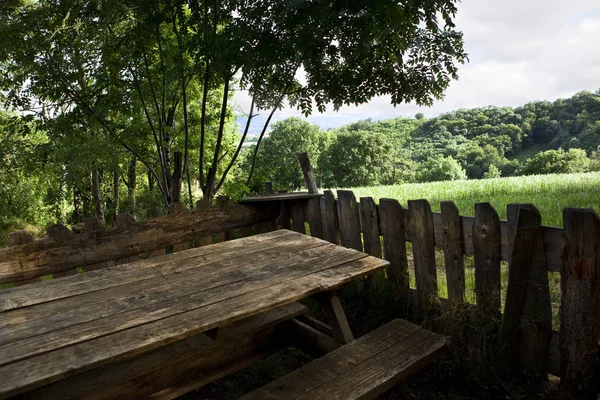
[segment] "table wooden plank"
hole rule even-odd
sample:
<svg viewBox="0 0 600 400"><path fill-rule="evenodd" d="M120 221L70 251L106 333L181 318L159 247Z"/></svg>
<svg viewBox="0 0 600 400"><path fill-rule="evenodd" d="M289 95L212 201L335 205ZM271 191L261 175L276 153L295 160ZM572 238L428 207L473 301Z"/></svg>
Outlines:
<svg viewBox="0 0 600 400"><path fill-rule="evenodd" d="M169 265L175 255L169 254L128 264L117 266L59 279L45 281L38 285L28 285L21 287L5 289L0 292L0 312L59 299L79 294L133 282L143 278L145 273L152 274L159 265ZM177 254L178 260L190 259L211 254L223 254L227 257L236 254L253 251L247 246L255 246L259 243L280 238L294 233L287 230L281 230L258 235L188 250ZM153 269L153 271L144 271L148 269Z"/></svg>
<svg viewBox="0 0 600 400"><path fill-rule="evenodd" d="M293 253L294 248L308 249L327 244L320 240L312 238L308 240L300 235L288 235L277 241L265 241L254 246L259 249L248 249L247 253L238 254L233 252L217 253L199 257L189 258L172 257L170 263L161 263L154 269L148 269L140 272L138 281L133 280L129 283L95 290L94 281L89 281L87 286L91 287L90 291L56 301L42 303L32 306L4 312L0 327L2 328L36 319L45 318L53 314L63 314L82 309L90 306L97 307L99 303L116 300L125 297L138 296L149 288L156 290L166 285L178 284L180 280L203 278L213 273L226 271L232 268L238 268L246 262L249 257L257 257L256 261L270 257L276 258L280 255ZM98 281L100 286L104 286L105 278ZM124 280L121 274L115 280L119 279Z"/></svg>
<svg viewBox="0 0 600 400"><path fill-rule="evenodd" d="M304 241L303 250L299 251L297 243L293 246L283 244L279 247L221 262L212 263L201 268L187 270L173 276L145 280L128 285L124 285L83 295L68 298L58 302L50 302L5 313L7 323L3 325L0 345L34 336L124 312L200 292L260 275L266 267L277 264L295 263L319 258L332 252L334 246L318 240ZM249 257L253 259L252 268L239 269ZM319 249L325 245L326 249Z"/></svg>
<svg viewBox="0 0 600 400"><path fill-rule="evenodd" d="M186 294L157 303L116 314L109 318L101 318L62 329L58 329L42 334L0 345L0 366L20 359L116 332L120 330L127 329L182 313L240 295L269 287L283 281L311 274L330 267L352 261L365 256L361 253L338 247L323 241L327 245L293 254L284 263L282 258L272 263L268 261L256 265L256 267L233 271L222 284L201 288L196 292ZM142 295L128 299L130 301L143 301L146 297ZM174 287L170 290L178 290ZM107 313L113 312L109 309Z"/></svg>
<svg viewBox="0 0 600 400"><path fill-rule="evenodd" d="M0 367L0 375L5 379L0 389L0 398L14 395L111 362L136 355L157 347L163 346L224 324L233 322L255 314L282 306L322 291L333 290L352 280L390 265L386 261L370 257L366 257L299 277L296 276L266 287L199 308L150 323L143 324L135 329L128 329L92 340L85 341Z"/></svg>

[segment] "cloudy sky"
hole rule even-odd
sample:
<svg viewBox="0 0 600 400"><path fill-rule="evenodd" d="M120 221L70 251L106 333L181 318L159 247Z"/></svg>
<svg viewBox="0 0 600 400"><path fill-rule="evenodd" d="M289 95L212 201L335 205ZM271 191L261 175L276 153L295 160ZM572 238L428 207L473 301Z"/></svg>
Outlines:
<svg viewBox="0 0 600 400"><path fill-rule="evenodd" d="M517 106L535 100L552 100L562 97L568 97L581 90L595 91L600 88L600 0L464 0L458 4L457 28L463 31L466 51L469 55L470 62L460 67L458 80L451 84L443 101L439 101L429 108L408 104L392 107L386 97L374 98L370 103L359 106L344 107L337 114L332 110L322 115L315 114L310 119L326 128L369 117L377 119L399 116L411 116L418 112L431 116L456 109L492 105L505 106ZM236 96L239 106L247 110L250 99L240 93ZM287 109L278 113L276 120L299 114L296 110Z"/></svg>

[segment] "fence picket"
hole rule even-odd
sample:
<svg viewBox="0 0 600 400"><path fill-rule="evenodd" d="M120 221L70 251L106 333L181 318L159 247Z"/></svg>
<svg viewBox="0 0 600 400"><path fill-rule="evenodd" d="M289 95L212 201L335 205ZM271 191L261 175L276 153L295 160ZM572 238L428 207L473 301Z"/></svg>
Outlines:
<svg viewBox="0 0 600 400"><path fill-rule="evenodd" d="M328 241L335 244L339 244L338 231L337 204L332 191L326 190L323 197L320 199L323 233L323 238Z"/></svg>
<svg viewBox="0 0 600 400"><path fill-rule="evenodd" d="M438 293L434 238L434 232L433 217L431 212L431 208L427 200L408 200L408 210L412 236L412 243L419 310L427 312L437 308L438 302Z"/></svg>
<svg viewBox="0 0 600 400"><path fill-rule="evenodd" d="M500 272L501 250L501 238L500 221L497 213L489 203L477 203L475 206L475 216L472 231L475 267L475 283L476 301L480 309L483 313L494 317L500 314L501 291Z"/></svg>
<svg viewBox="0 0 600 400"><path fill-rule="evenodd" d="M505 374L518 364L524 371L546 378L548 370L548 356L552 325L550 297L547 274L547 267L541 227L541 216L538 210L530 205L509 205L509 222L513 239L510 247L512 251L509 268L507 292L501 330L500 349L496 362L498 373Z"/></svg>
<svg viewBox="0 0 600 400"><path fill-rule="evenodd" d="M386 260L390 262L389 276L397 290L399 296L405 299L409 299L409 282L408 265L406 249L405 216L405 211L397 200L393 199L380 199L380 204L379 208L381 223L381 231L384 241L383 251Z"/></svg>
<svg viewBox="0 0 600 400"><path fill-rule="evenodd" d="M68 240L75 234L63 224L55 224L48 227L47 232L49 238L56 241ZM59 278L73 275L77 273L77 270L75 268L67 270L58 272L53 274L53 278Z"/></svg>
<svg viewBox="0 0 600 400"><path fill-rule="evenodd" d="M465 277L463 255L463 237L459 212L453 201L444 201L440 203L441 208L442 230L443 247L448 291L448 298L451 305L455 306L463 304L465 300Z"/></svg>
<svg viewBox="0 0 600 400"><path fill-rule="evenodd" d="M600 220L594 211L582 209L563 209L563 218L566 237L565 257L561 273L561 287L562 291L561 306L560 350L561 358L561 382L567 389L576 393L578 398L596 398L596 393L599 363L598 356L598 339L600 333L598 271L600 244Z"/></svg>
<svg viewBox="0 0 600 400"><path fill-rule="evenodd" d="M342 190L337 191L338 196L337 211L339 223L340 237L340 242L342 246L354 249L359 251L363 250L360 232L360 222L359 218L358 207L354 193L352 191Z"/></svg>
<svg viewBox="0 0 600 400"><path fill-rule="evenodd" d="M294 202L291 207L291 211L292 225L294 231L304 234L306 234L305 221L304 211L304 207L302 202Z"/></svg>
<svg viewBox="0 0 600 400"><path fill-rule="evenodd" d="M376 205L374 201L371 197L360 197L359 210L361 229L363 233L364 247L365 253L377 257L381 258L382 252L381 244L378 225L378 218Z"/></svg>

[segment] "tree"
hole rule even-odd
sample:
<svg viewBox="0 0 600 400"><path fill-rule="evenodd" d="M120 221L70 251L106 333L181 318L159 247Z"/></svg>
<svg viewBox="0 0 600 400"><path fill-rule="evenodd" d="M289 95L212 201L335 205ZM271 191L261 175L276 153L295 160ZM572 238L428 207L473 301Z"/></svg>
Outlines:
<svg viewBox="0 0 600 400"><path fill-rule="evenodd" d="M490 179L497 178L501 177L501 170L497 167L495 165L491 164L489 167L488 171L484 173L483 178L486 179Z"/></svg>
<svg viewBox="0 0 600 400"><path fill-rule="evenodd" d="M13 104L25 110L47 100L58 114L78 110L80 124L90 126L91 122L143 164L155 179L166 206L178 198L179 176L189 172L189 149L194 135L198 136L198 180L206 198L211 198L220 190L240 153L247 129L234 150L225 149L226 131L232 88L248 90L253 99L249 117L250 124L255 111L271 110L266 124L285 99L308 115L314 105L321 111L330 103L336 109L345 104L361 104L378 95L390 95L393 104L410 101L425 105L442 96L450 81L457 78L457 65L466 59L462 44L462 34L454 29L455 0L422 0L405 5L389 0L358 3L330 1L291 3L285 0L167 1L131 0L120 2L81 3L75 0L31 2L12 0L2 17L2 34L15 40L2 42L3 71ZM189 106L196 101L200 106L199 130L191 132ZM183 148L183 171L173 170L172 146ZM143 129L135 129L137 135L142 134L144 147L127 126L140 116L145 122ZM218 106L214 126L210 122L211 98ZM305 71L305 79L298 79L297 71ZM175 135L184 136L178 143L172 143ZM213 98L215 90L222 94Z"/></svg>
<svg viewBox="0 0 600 400"><path fill-rule="evenodd" d="M528 159L518 173L520 175L548 174L557 173L574 173L587 171L589 166L589 160L584 150L578 149L571 149L565 152L562 148L557 150L550 150L538 153L532 158Z"/></svg>
<svg viewBox="0 0 600 400"><path fill-rule="evenodd" d="M298 118L289 118L278 122L273 125L268 137L264 138L264 143L258 155L257 162L258 166L255 178L259 177L256 181L257 188L265 181L272 181L274 186L279 189L286 189L297 190L304 186L304 176L298 161L298 153L307 152L312 163L316 166L322 150L320 138L321 132L318 126ZM317 167L314 172L319 176L319 168Z"/></svg>
<svg viewBox="0 0 600 400"><path fill-rule="evenodd" d="M467 179L466 173L459 163L451 157L439 157L426 161L419 165L419 171L417 178L419 182L432 182L436 181L459 180Z"/></svg>
<svg viewBox="0 0 600 400"><path fill-rule="evenodd" d="M336 135L328 150L327 154L319 168L323 170L323 186L328 187L347 187L370 186L393 183L395 163L392 139L382 134L363 131L355 132L341 132Z"/></svg>

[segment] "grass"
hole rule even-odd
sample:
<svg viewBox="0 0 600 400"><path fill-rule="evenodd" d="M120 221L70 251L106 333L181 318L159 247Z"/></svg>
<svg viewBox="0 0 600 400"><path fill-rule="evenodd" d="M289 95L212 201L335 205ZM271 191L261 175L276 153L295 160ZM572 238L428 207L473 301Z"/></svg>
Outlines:
<svg viewBox="0 0 600 400"><path fill-rule="evenodd" d="M417 199L427 199L430 203L433 211L440 211L440 201L450 200L454 201L459 210L461 215L474 216L474 204L480 202L489 202L496 210L502 219L506 219L506 205L512 203L532 203L537 207L542 216L542 220L545 225L562 226L562 209L567 207L600 209L600 172L592 173L541 175L522 177L514 177L478 180L436 182L370 187L348 188L355 193L356 197L373 197L377 203L380 198L393 198L399 200L402 205L406 206L408 200Z"/></svg>

